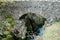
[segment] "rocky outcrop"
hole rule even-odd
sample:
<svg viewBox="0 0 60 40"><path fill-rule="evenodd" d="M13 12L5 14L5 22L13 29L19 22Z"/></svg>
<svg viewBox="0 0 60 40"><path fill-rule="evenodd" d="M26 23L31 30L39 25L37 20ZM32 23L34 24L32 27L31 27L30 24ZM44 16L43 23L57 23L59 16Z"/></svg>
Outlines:
<svg viewBox="0 0 60 40"><path fill-rule="evenodd" d="M60 20L60 2L54 2L42 1L20 1L15 3L15 8L16 6L17 10L14 10L14 14L16 19L20 18L17 16L20 16L25 13L29 12L36 13L38 15L40 15L46 18L47 18L47 22L50 23Z"/></svg>
<svg viewBox="0 0 60 40"><path fill-rule="evenodd" d="M24 25L21 28L20 21L19 21L19 18L22 15L29 12L36 13L37 15L40 16L40 15L46 18L47 19L47 24L51 24L55 22L60 20L60 2L48 2L48 1L19 1L19 2L16 1L16 2L10 3L10 2L5 3L7 4L6 7L3 9L6 10L6 13L3 14L3 16L9 14L10 13L10 14L13 14L14 18L17 24L16 24L16 27L18 29L18 31L20 31L21 33L19 33L20 36L22 34L24 36L24 33L26 32L26 29L24 28ZM0 17L0 21L2 17ZM24 38L24 37L21 37ZM15 3L13 4L13 3ZM15 5L13 6L13 5ZM6 14L6 13L8 13ZM23 29L25 29L23 30ZM22 32L21 31L22 31ZM23 33L23 34L22 33Z"/></svg>
<svg viewBox="0 0 60 40"><path fill-rule="evenodd" d="M6 5L7 6L3 9L7 11L6 12L5 14L4 12L3 16L7 14L6 13L8 14L10 13L13 14L15 20L17 24L16 25L18 28L20 26L19 19L20 16L28 12L37 13L35 14L40 15L46 18L47 19L47 23L48 25L60 20L60 2L56 2L44 1L17 1L13 2L9 2L5 3ZM3 19L0 15L0 20L4 20Z"/></svg>
<svg viewBox="0 0 60 40"><path fill-rule="evenodd" d="M9 8L10 4L12 7L13 3L8 2L5 4L9 5L6 7L5 8L5 9L8 14L11 13L13 14L16 21L20 18L18 17L25 13L29 12L36 13L38 15L40 15L48 19L47 20L47 21L49 24L55 22L55 21L59 21L60 19L60 2L55 2L43 1L18 1L14 2L14 7L13 5L12 10L10 6Z"/></svg>

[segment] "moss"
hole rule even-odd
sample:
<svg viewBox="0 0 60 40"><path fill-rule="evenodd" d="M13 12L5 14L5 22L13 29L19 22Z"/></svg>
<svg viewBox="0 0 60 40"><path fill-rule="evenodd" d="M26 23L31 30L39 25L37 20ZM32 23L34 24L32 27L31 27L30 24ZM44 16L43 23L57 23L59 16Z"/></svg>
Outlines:
<svg viewBox="0 0 60 40"><path fill-rule="evenodd" d="M6 19L10 18L8 19L13 19L13 15L11 14L9 14L5 16Z"/></svg>

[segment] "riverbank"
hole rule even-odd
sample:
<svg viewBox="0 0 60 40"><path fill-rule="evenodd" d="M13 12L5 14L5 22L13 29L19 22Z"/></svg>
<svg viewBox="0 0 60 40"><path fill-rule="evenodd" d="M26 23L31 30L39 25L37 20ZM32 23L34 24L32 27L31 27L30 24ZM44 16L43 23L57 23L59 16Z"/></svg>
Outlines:
<svg viewBox="0 0 60 40"><path fill-rule="evenodd" d="M54 23L54 24L50 26L45 28L44 33L44 40L60 40L60 22L58 22Z"/></svg>

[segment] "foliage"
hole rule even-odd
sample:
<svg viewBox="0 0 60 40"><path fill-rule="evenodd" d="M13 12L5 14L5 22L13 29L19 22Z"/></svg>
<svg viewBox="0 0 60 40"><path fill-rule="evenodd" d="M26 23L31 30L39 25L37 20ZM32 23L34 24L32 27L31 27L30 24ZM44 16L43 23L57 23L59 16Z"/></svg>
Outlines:
<svg viewBox="0 0 60 40"><path fill-rule="evenodd" d="M2 20L2 24L1 22L0 27L2 27L2 30L0 30L2 34L0 34L0 39L3 40L30 40L31 36L37 31L37 29L41 27L42 24L43 26L45 19L43 17L39 17L37 16L33 13L27 13L27 15L23 15L22 18L20 16L20 20L21 19L26 19L25 24L25 25L27 28L26 38L24 39L23 39L20 37L15 36L20 32L17 30L15 31L14 27L16 23L14 19L12 14L11 13L7 13L7 10L5 9L10 8L9 10L12 12L13 11L14 3L13 5L9 5L8 7L7 3L4 3L0 2L0 16L4 16L4 20ZM14 30L13 32L11 31ZM38 28L38 26L39 26L39 27ZM27 38L27 36L28 36L28 37Z"/></svg>
<svg viewBox="0 0 60 40"><path fill-rule="evenodd" d="M0 36L0 40L24 40L22 38L15 36L17 34L14 34L18 32L16 31L15 31L14 27L16 23L13 17L13 14L11 13L7 13L7 9L8 7L10 11L9 12L11 11L12 13L13 9L13 8L15 4L15 2L11 3L10 2L4 2L0 2L0 15L3 19L0 23L0 34L1 32ZM11 4L9 6L9 3ZM13 32L12 33L12 31L13 31ZM7 4L7 3L8 3L8 4Z"/></svg>
<svg viewBox="0 0 60 40"><path fill-rule="evenodd" d="M3 35L2 36L6 35L5 36L5 37L0 40L13 40L13 38L11 34L11 30L15 27L14 26L16 23L13 18L13 15L11 14L9 14L5 16L5 20L1 21L4 23L1 25L5 27L3 27L3 31L1 30Z"/></svg>
<svg viewBox="0 0 60 40"><path fill-rule="evenodd" d="M25 23L26 28L27 27L26 40L30 40L33 34L38 35L40 34L37 32L39 28L42 28L46 20L45 18L41 16L39 18L36 14L32 13L27 13L23 15L18 19L22 20L20 19L25 19L26 20Z"/></svg>

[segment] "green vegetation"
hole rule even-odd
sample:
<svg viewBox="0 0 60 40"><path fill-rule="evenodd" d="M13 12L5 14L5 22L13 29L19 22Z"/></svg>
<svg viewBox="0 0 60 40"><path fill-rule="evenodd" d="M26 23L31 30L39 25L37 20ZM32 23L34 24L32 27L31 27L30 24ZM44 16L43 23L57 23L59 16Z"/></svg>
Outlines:
<svg viewBox="0 0 60 40"><path fill-rule="evenodd" d="M7 5L6 2L2 3L4 2L0 2L0 15L3 19L2 21L1 19L0 26L0 34L1 32L0 36L0 40L26 40L30 40L30 39L32 36L37 30L38 29L43 26L46 19L41 16L39 18L36 14L32 13L26 13L26 15L22 15L24 16L20 17L20 21L22 19L26 19L25 24L25 25L27 28L26 32L27 30L27 32L25 36L27 36L23 39L22 38L22 37L17 36L19 33L19 31L13 27L17 24L16 23L15 21L12 13L9 13L8 14L6 8L11 8L8 10L11 10L11 12L13 11L14 4L10 5ZM38 34L38 33L37 32L37 34Z"/></svg>
<svg viewBox="0 0 60 40"><path fill-rule="evenodd" d="M16 23L14 19L12 14L11 13L7 14L9 13L6 13L5 7L7 7L7 4L4 2L5 3L1 2L0 3L0 16L4 19L0 21L0 34L1 32L0 36L0 40L13 40L13 36L11 34L12 29L14 29L14 26ZM11 5L10 7L12 7Z"/></svg>
<svg viewBox="0 0 60 40"><path fill-rule="evenodd" d="M20 19L25 19L26 20L25 23L26 28L27 27L26 40L30 40L33 34L38 35L39 35L40 32L38 32L39 30L37 29L42 28L43 28L43 26L46 20L45 18L41 16L39 18L36 14L32 13L27 13L23 15L18 19L22 20ZM35 32L36 32L36 33L35 34Z"/></svg>
<svg viewBox="0 0 60 40"><path fill-rule="evenodd" d="M9 2L7 1L12 2L15 0L0 0L0 2Z"/></svg>
<svg viewBox="0 0 60 40"><path fill-rule="evenodd" d="M3 35L0 36L6 36L1 38L1 40L14 40L12 39L13 37L12 38L11 31L14 27L15 24L16 24L13 18L12 14L10 14L5 16L5 20L2 21L3 23L1 26L4 26L2 30L0 30L2 32ZM2 31L3 30L3 31Z"/></svg>

